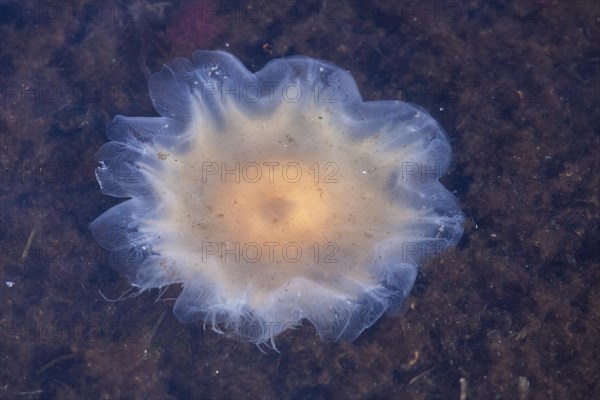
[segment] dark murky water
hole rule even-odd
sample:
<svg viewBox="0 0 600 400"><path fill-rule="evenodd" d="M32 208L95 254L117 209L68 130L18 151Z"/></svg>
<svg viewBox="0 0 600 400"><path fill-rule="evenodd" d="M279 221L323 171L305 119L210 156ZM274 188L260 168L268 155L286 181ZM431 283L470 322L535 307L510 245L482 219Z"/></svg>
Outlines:
<svg viewBox="0 0 600 400"><path fill-rule="evenodd" d="M0 1L0 300L0 398L245 398L582 399L599 397L600 324L599 213L599 127L600 7L591 1L465 2L361 1L243 2L186 1L181 3L88 1L75 2ZM106 141L104 128L114 115L156 116L147 95L146 76L177 56L189 57L194 49L224 49L234 54L253 71L275 57L300 54L327 60L350 70L366 100L401 99L424 106L446 129L453 145L454 163L443 183L458 196L468 221L460 245L423 265L405 309L395 315L386 316L352 343L321 343L308 323L277 338L279 353L228 340L197 324L179 324L170 311L178 289L171 287L157 303L157 291L111 303L129 288L126 280L108 267L107 255L92 239L87 224L119 200L102 195L94 178L95 152Z"/></svg>

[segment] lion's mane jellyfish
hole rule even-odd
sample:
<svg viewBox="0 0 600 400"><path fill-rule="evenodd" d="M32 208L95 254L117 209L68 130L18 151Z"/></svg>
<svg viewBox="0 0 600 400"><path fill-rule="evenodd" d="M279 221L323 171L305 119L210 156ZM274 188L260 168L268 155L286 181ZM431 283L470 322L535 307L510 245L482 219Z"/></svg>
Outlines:
<svg viewBox="0 0 600 400"><path fill-rule="evenodd" d="M402 304L413 286L420 261L456 243L462 235L463 216L453 195L439 183L452 157L445 131L422 108L400 101L364 102L350 73L334 65L306 57L276 58L255 74L248 71L235 56L219 51L196 51L190 59L175 59L149 79L149 92L159 117L116 117L107 127L108 142L99 150L96 176L104 194L128 199L103 213L90 226L98 243L111 252L111 264L141 290L177 284L183 287L173 309L181 322L203 321L218 332L261 345L305 319L314 325L323 341L353 340L391 308Z"/></svg>

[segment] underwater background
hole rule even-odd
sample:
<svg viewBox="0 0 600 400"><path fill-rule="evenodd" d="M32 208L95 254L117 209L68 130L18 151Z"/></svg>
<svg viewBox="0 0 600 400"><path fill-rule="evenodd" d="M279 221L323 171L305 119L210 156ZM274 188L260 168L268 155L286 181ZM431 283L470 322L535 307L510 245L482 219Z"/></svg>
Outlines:
<svg viewBox="0 0 600 400"><path fill-rule="evenodd" d="M590 399L600 397L600 150L600 5L592 1L326 1L18 1L0 1L0 399L148 398L433 399ZM156 116L147 93L147 77L175 57L189 57L196 49L227 50L254 72L274 58L298 54L326 60L350 71L365 100L400 99L424 107L447 131L453 150L453 165L441 182L458 197L466 217L465 234L457 246L423 264L405 307L384 317L352 343L321 343L309 323L275 338L279 352L229 340L197 324L181 324L172 314L173 301L180 289L171 286L158 302L158 290L114 302L130 288L126 280L108 266L108 254L91 238L88 223L121 200L102 195L94 175L96 151L107 141L104 128L114 115Z"/></svg>

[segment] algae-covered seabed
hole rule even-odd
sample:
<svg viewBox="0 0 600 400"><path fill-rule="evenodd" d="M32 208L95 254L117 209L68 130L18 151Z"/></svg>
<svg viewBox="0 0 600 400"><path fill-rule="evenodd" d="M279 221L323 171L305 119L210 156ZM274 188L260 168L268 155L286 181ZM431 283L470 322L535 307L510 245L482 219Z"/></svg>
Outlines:
<svg viewBox="0 0 600 400"><path fill-rule="evenodd" d="M72 2L0 1L0 159L2 171L0 186L0 398L228 398L584 399L600 397L599 171L599 128L600 6L591 1L530 1L418 2L384 1L237 2L189 1L183 3L86 1ZM255 346L225 339L196 324L179 324L170 311L178 289L172 288L156 303L157 291L123 301L110 302L128 289L127 281L108 267L107 253L95 244L87 227L94 218L120 200L101 195L93 174L95 152L106 140L103 128L115 114L156 116L147 95L146 77L174 57L187 56L196 48L229 50L254 72L275 57L301 54L330 61L351 71L365 99L402 99L424 106L446 128L454 150L453 166L442 182L458 196L467 219L464 236L457 247L425 263L404 309L383 318L353 343L321 343L308 323L277 338L278 351L260 352Z"/></svg>

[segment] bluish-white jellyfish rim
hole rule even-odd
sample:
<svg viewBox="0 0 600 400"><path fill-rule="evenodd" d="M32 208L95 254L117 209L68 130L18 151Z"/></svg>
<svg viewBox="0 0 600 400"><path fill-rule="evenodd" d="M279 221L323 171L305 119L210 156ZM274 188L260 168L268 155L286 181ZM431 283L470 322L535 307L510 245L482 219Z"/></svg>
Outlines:
<svg viewBox="0 0 600 400"><path fill-rule="evenodd" d="M451 151L444 130L428 113L418 106L399 101L364 102L350 73L330 63L301 56L272 60L256 73L249 72L237 58L223 51L196 51L191 60L178 57L149 79L150 98L160 117L128 117L117 115L106 129L109 140L97 153L96 176L103 194L129 199L109 209L92 222L90 227L97 242L110 252L110 265L126 276L132 285L142 290L180 284L184 288L174 306L174 313L183 322L202 320L215 330L241 340L259 344L268 342L286 329L308 319L324 341L353 340L374 323L389 309L403 303L412 288L421 260L457 243L462 235L463 217L455 197L438 182L450 163ZM237 292L200 267L191 267L193 256L179 252L171 254L164 249L174 245L177 232L155 228L166 215L166 197L177 195L178 190L166 189L173 164L164 164L164 158L194 154L202 135L224 135L223 143L236 139L230 132L232 114L248 123L257 120L266 125L272 120L281 121L291 117L295 123L287 127L299 137L306 131L317 131L323 127L323 135L347 144L348 148L366 146L365 161L375 159L374 153L386 160L402 160L402 164L387 172L386 195L410 209L400 221L402 226L366 249L372 260L368 267L352 266L354 272L346 276L337 270L320 271L317 266L307 268L313 277L293 276L283 287L275 287L254 297L250 283L246 293ZM343 157L329 149L328 156ZM275 127L265 136L278 134ZM259 275L260 266L251 275ZM224 293L236 293L228 298Z"/></svg>

